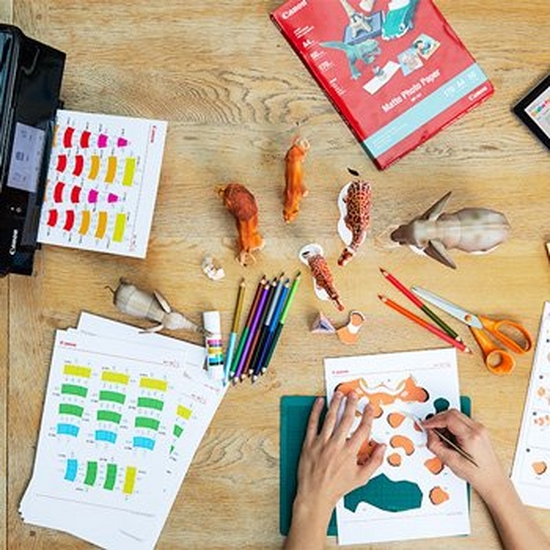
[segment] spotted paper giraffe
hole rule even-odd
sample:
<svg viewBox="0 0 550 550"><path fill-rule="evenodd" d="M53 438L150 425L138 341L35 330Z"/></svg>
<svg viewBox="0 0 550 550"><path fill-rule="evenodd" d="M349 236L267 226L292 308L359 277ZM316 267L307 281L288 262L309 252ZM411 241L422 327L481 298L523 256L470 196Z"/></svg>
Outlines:
<svg viewBox="0 0 550 550"><path fill-rule="evenodd" d="M344 266L350 261L366 238L367 231L370 225L371 197L371 187L370 183L363 181L357 180L350 183L348 187L345 195L342 199L345 205L346 213L344 220L345 225L351 233L351 242L345 247L338 260L339 266Z"/></svg>

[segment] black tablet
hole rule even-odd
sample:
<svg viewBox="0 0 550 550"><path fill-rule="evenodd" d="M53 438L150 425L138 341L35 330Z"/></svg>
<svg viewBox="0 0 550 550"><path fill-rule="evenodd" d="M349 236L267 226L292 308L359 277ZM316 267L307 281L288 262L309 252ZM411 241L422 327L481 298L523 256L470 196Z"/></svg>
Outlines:
<svg viewBox="0 0 550 550"><path fill-rule="evenodd" d="M550 150L550 74L512 108L515 113L539 139Z"/></svg>

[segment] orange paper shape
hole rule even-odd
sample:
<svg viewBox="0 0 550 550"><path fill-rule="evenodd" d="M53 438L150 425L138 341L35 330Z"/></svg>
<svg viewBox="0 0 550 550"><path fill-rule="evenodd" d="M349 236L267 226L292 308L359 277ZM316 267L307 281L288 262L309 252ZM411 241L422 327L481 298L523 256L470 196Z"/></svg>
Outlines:
<svg viewBox="0 0 550 550"><path fill-rule="evenodd" d="M225 206L234 217L236 222L239 237L237 243L239 249L237 259L241 265L246 266L249 259L255 262L252 252L263 249L265 242L258 230L258 209L256 200L254 196L247 188L240 184L236 183L231 183L218 190L218 194L222 197Z"/></svg>
<svg viewBox="0 0 550 550"><path fill-rule="evenodd" d="M424 464L426 467L432 474L437 475L443 470L444 466L443 462L437 457L435 456L425 461Z"/></svg>
<svg viewBox="0 0 550 550"><path fill-rule="evenodd" d="M539 461L541 462L535 462L531 465L534 471L537 475L543 475L547 470L547 464L543 461Z"/></svg>
<svg viewBox="0 0 550 550"><path fill-rule="evenodd" d="M358 339L358 333L365 321L365 316L360 312L355 310L350 312L349 316L349 320L348 324L340 328L336 331L340 341L346 344L355 344Z"/></svg>
<svg viewBox="0 0 550 550"><path fill-rule="evenodd" d="M425 389L417 385L413 377L411 376L404 381L394 390L383 385L370 388L365 380L361 378L339 384L335 389L346 395L353 390L360 398L367 397L374 410L374 417L379 419L383 414L382 405L389 405L398 400L406 402L416 402L423 403L428 401L429 395Z"/></svg>
<svg viewBox="0 0 550 550"><path fill-rule="evenodd" d="M387 420L389 424L392 428L397 428L402 424L406 417L403 413L393 412L388 415Z"/></svg>
<svg viewBox="0 0 550 550"><path fill-rule="evenodd" d="M396 467L400 466L402 462L402 460L401 456L397 453L392 453L387 457L387 461L391 466Z"/></svg>
<svg viewBox="0 0 550 550"><path fill-rule="evenodd" d="M429 493L429 498L433 505L439 505L450 499L449 494L440 487L434 487Z"/></svg>
<svg viewBox="0 0 550 550"><path fill-rule="evenodd" d="M402 448L408 457L413 454L415 450L414 444L408 437L401 435L394 435L390 440L390 446L394 448Z"/></svg>

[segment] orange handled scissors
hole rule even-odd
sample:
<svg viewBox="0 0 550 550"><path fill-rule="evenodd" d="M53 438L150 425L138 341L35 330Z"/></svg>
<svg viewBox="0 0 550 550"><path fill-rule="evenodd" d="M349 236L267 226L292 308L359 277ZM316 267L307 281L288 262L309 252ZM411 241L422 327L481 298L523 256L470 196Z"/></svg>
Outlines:
<svg viewBox="0 0 550 550"><path fill-rule="evenodd" d="M521 324L508 319L494 320L481 315L476 315L446 300L427 290L417 287L412 287L411 290L420 298L435 306L469 326L483 353L486 367L493 373L499 375L509 374L515 366L515 359L510 353L492 341L487 332L501 344L519 355L528 352L532 347L533 343L531 335Z"/></svg>

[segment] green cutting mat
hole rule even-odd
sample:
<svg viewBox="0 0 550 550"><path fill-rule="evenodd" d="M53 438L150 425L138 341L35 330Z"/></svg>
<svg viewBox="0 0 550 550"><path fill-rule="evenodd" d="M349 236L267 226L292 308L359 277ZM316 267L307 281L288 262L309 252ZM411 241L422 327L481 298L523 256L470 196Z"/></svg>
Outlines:
<svg viewBox="0 0 550 550"><path fill-rule="evenodd" d="M282 535L287 536L290 527L292 507L297 487L297 470L302 444L306 431L308 418L316 396L282 396L280 406L280 531ZM461 411L471 417L471 399L467 396L460 396ZM333 536L337 535L336 515L334 511L327 530L327 535ZM326 411L326 407L322 414L322 420Z"/></svg>

